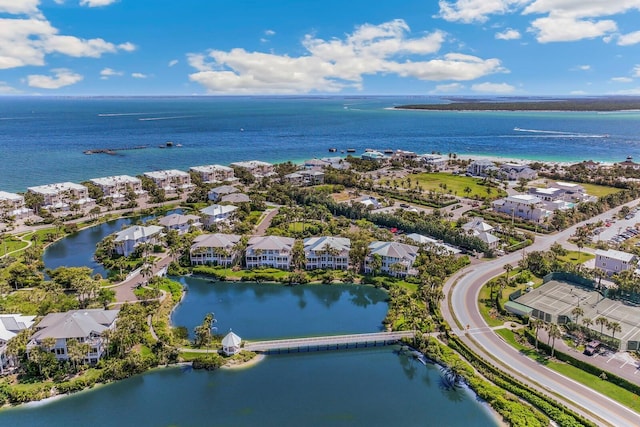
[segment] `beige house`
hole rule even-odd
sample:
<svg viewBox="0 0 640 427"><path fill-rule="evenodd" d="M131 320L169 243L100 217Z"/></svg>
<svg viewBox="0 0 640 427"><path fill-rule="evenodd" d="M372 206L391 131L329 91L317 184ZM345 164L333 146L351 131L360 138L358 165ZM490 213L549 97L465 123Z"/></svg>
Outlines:
<svg viewBox="0 0 640 427"><path fill-rule="evenodd" d="M139 178L126 175L117 175L119 176L114 176L90 179L90 182L101 188L105 197L111 198L115 200L123 200L129 191L133 191L137 197L144 196L147 192L142 189L142 184Z"/></svg>
<svg viewBox="0 0 640 427"><path fill-rule="evenodd" d="M13 338L21 331L30 328L34 323L36 316L27 316L19 314L0 314L0 375L5 374L7 369L15 365L15 361L6 354L6 348L9 341Z"/></svg>
<svg viewBox="0 0 640 427"><path fill-rule="evenodd" d="M239 168L245 169L251 173L255 178L269 177L275 174L274 169L274 165L270 163L256 160L250 160L252 161L234 162L229 166Z"/></svg>
<svg viewBox="0 0 640 427"><path fill-rule="evenodd" d="M216 165L210 165L191 167L190 171L198 174L204 183L216 183L228 181L233 181L237 180L234 175L234 171L231 167L219 165L215 164Z"/></svg>
<svg viewBox="0 0 640 427"><path fill-rule="evenodd" d="M0 191L0 217L7 215L12 216L18 218L23 218L29 215L34 212L30 209L25 207L24 202L24 197L19 194Z"/></svg>
<svg viewBox="0 0 640 427"><path fill-rule="evenodd" d="M164 190L166 194L174 194L180 191L189 190L195 186L191 183L191 178L189 173L173 169L171 170L164 170L149 172L145 172L143 175L153 180L156 186Z"/></svg>

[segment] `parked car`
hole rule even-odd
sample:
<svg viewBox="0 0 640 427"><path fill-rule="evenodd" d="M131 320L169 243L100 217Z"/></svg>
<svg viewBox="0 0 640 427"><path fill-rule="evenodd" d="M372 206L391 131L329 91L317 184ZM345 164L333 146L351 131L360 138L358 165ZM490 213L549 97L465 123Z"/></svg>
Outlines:
<svg viewBox="0 0 640 427"><path fill-rule="evenodd" d="M585 354L590 356L598 352L601 345L600 341L594 340L589 342L585 348L584 353Z"/></svg>

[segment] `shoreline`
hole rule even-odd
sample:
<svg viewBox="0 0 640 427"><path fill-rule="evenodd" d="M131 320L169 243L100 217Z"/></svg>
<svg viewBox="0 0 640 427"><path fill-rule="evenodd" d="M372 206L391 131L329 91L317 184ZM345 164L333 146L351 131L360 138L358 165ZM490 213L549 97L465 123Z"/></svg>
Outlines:
<svg viewBox="0 0 640 427"><path fill-rule="evenodd" d="M267 355L260 353L256 353L256 356L247 361L239 363L228 363L220 367L220 369L229 370L240 370L249 369L257 365L265 359Z"/></svg>

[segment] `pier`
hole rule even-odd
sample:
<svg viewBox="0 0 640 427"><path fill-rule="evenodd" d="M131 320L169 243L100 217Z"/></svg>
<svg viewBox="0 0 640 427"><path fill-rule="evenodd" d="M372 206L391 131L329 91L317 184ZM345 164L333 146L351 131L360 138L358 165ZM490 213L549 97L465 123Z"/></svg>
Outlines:
<svg viewBox="0 0 640 427"><path fill-rule="evenodd" d="M243 349L249 351L265 353L287 353L306 352L355 348L361 348L383 346L394 344L404 338L414 338L416 331L401 331L397 332L385 332L361 334L326 336L251 342L245 342Z"/></svg>
<svg viewBox="0 0 640 427"><path fill-rule="evenodd" d="M145 145L141 145L139 146L128 147L118 148L104 148L85 150L83 153L87 155L98 154L104 154L115 155L118 151L135 150L145 149L149 147Z"/></svg>

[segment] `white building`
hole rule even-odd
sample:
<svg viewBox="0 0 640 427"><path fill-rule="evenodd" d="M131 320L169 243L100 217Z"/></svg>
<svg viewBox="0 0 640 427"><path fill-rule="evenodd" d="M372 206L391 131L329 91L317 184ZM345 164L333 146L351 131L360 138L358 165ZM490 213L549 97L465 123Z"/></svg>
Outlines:
<svg viewBox="0 0 640 427"><path fill-rule="evenodd" d="M114 239L116 253L124 256L128 256L133 253L138 245L145 243L155 244L159 243L159 239L163 230L163 226L157 226L153 225L149 226L144 226L136 225L125 229L119 232L115 233L115 241Z"/></svg>
<svg viewBox="0 0 640 427"><path fill-rule="evenodd" d="M93 364L98 362L106 350L105 343L102 336L105 330L114 330L119 310L87 309L83 310L74 310L63 313L51 313L44 317L36 327L36 331L27 344L27 351L41 345L45 338L55 338L55 345L52 350L58 360L69 360L68 341L74 339L81 343L89 345L89 351L86 355L85 362Z"/></svg>
<svg viewBox="0 0 640 427"><path fill-rule="evenodd" d="M219 201L223 196L235 193L240 191L239 189L233 186L228 185L224 185L211 189L208 193L208 199L215 202Z"/></svg>
<svg viewBox="0 0 640 427"><path fill-rule="evenodd" d="M223 352L228 356L236 354L241 351L241 345L242 339L237 335L231 331L223 338L222 342Z"/></svg>
<svg viewBox="0 0 640 427"><path fill-rule="evenodd" d="M325 236L323 237L317 237L307 238L303 240L306 264L306 269L323 269L346 270L349 266L349 253L351 244L350 239L338 237Z"/></svg>
<svg viewBox="0 0 640 427"><path fill-rule="evenodd" d="M415 233L411 233L405 237L413 242L413 243L424 246L427 249L433 247L446 252L450 254L456 255L461 253L460 249L437 240L430 237Z"/></svg>
<svg viewBox="0 0 640 427"><path fill-rule="evenodd" d="M193 244L190 249L190 260L192 265L204 265L208 264L215 265L219 265L227 267L234 264L240 254L237 249L237 245L241 238L239 235L227 234L204 234L196 237Z"/></svg>
<svg viewBox="0 0 640 427"><path fill-rule="evenodd" d="M290 184L295 186L318 185L324 183L324 172L315 170L302 170L283 176L284 180Z"/></svg>
<svg viewBox="0 0 640 427"><path fill-rule="evenodd" d="M0 217L5 215L12 216L18 218L23 218L30 215L33 211L25 207L24 202L24 197L19 194L0 191Z"/></svg>
<svg viewBox="0 0 640 427"><path fill-rule="evenodd" d="M376 197L368 195L365 195L355 200L355 202L363 204L366 208L371 209L379 209L383 206L382 205L378 199Z"/></svg>
<svg viewBox="0 0 640 427"><path fill-rule="evenodd" d="M405 161L410 160L414 160L418 159L418 154L414 152L410 151L403 150L397 149L392 155L392 159L402 160Z"/></svg>
<svg viewBox="0 0 640 427"><path fill-rule="evenodd" d="M234 175L234 171L231 167L219 165L210 165L191 167L190 171L198 174L204 183L216 183L228 181L233 181L237 180Z"/></svg>
<svg viewBox="0 0 640 427"><path fill-rule="evenodd" d="M515 217L536 222L542 222L551 215L551 211L548 210L542 200L537 196L529 194L518 194L497 200L492 203L493 208L496 212L500 212Z"/></svg>
<svg viewBox="0 0 640 427"><path fill-rule="evenodd" d="M609 276L628 270L636 268L636 259L635 255L621 251L609 249L610 250L596 250L595 267L604 271Z"/></svg>
<svg viewBox="0 0 640 427"><path fill-rule="evenodd" d="M0 375L4 374L7 367L15 366L14 362L6 353L6 347L8 342L18 334L22 330L30 328L34 323L36 316L26 316L19 314L0 314Z"/></svg>
<svg viewBox="0 0 640 427"><path fill-rule="evenodd" d="M230 222L234 213L238 209L236 206L226 205L222 205L214 204L200 210L204 218L203 222L206 227L210 227L212 225L220 223Z"/></svg>
<svg viewBox="0 0 640 427"><path fill-rule="evenodd" d="M486 176L488 171L492 170L498 172L499 169L495 166L495 163L489 160L481 159L480 160L476 160L470 163L467 168L467 173L468 173L474 176Z"/></svg>
<svg viewBox="0 0 640 427"><path fill-rule="evenodd" d="M177 230L180 235L184 234L188 232L193 228L199 229L202 228L202 224L200 221L200 217L196 215L185 215L174 213L164 217L159 220L159 224L164 227L166 231L173 230Z"/></svg>
<svg viewBox="0 0 640 427"><path fill-rule="evenodd" d="M419 159L424 165L432 170L441 170L445 169L448 163L448 158L441 155L433 154L424 154L419 157Z"/></svg>
<svg viewBox="0 0 640 427"><path fill-rule="evenodd" d="M69 182L61 182L63 183L50 184L28 188L28 192L41 195L44 201L42 207L51 210L68 210L72 204L78 205L82 208L92 207L96 201L88 197L88 189L82 185Z"/></svg>
<svg viewBox="0 0 640 427"><path fill-rule="evenodd" d="M252 161L235 162L231 163L231 167L239 168L247 170L250 173L256 178L268 177L275 174L274 169L274 165L270 163L256 160L250 160Z"/></svg>
<svg viewBox="0 0 640 427"><path fill-rule="evenodd" d="M183 190L189 190L195 186L191 183L191 177L189 173L182 171L173 169L171 170L164 170L149 172L145 172L143 175L153 180L157 187L163 189L166 194L173 194Z"/></svg>
<svg viewBox="0 0 640 427"><path fill-rule="evenodd" d="M271 267L286 270L290 269L292 250L295 239L286 237L274 236L259 236L250 238L245 254L246 266L249 269L261 267Z"/></svg>
<svg viewBox="0 0 640 427"><path fill-rule="evenodd" d="M372 150L367 150L361 155L361 159L366 160L380 162L386 161L388 159L386 155L378 151Z"/></svg>
<svg viewBox="0 0 640 427"><path fill-rule="evenodd" d="M418 253L418 247L411 245L395 242L387 242L377 241L369 244L369 254L365 260L365 273L373 273L374 269L372 265L372 260L376 254L380 256L382 263L380 271L395 276L404 276L416 274L416 271L412 268Z"/></svg>
<svg viewBox="0 0 640 427"><path fill-rule="evenodd" d="M504 163L499 166L500 172L500 176L505 179L512 181L521 179L523 178L529 180L537 178L537 172L531 168L527 165L512 163Z"/></svg>
<svg viewBox="0 0 640 427"><path fill-rule="evenodd" d="M133 191L137 197L147 194L142 188L142 184L139 178L126 175L119 175L117 176L113 176L90 179L90 182L101 188L105 197L111 198L115 200L122 200L129 191Z"/></svg>

